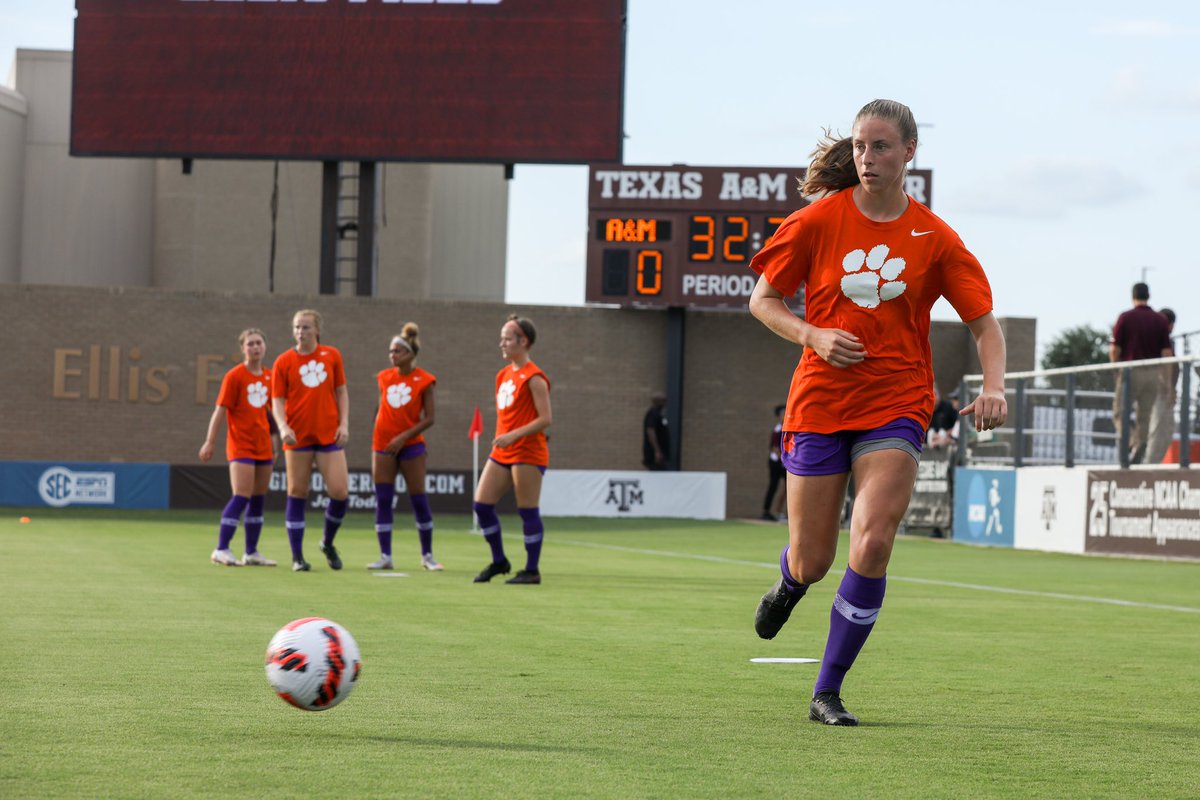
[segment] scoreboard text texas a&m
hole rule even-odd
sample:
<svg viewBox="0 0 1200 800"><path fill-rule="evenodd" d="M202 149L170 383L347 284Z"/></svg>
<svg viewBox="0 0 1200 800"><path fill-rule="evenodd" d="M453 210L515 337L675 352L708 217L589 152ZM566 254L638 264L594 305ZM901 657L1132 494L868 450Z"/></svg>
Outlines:
<svg viewBox="0 0 1200 800"><path fill-rule="evenodd" d="M590 170L586 302L646 307L690 306L744 308L758 277L747 268L752 257L768 241L788 215L808 203L797 191L804 168L593 165ZM930 205L931 171L914 169L908 174L906 190L920 202Z"/></svg>

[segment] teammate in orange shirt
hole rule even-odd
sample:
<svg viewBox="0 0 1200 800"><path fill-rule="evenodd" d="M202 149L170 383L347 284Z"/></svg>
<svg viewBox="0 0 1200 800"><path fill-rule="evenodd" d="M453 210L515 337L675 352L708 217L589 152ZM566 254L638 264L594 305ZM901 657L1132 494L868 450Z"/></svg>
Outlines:
<svg viewBox="0 0 1200 800"><path fill-rule="evenodd" d="M346 513L348 493L348 470L344 448L348 441L349 400L342 359L338 349L320 343L321 315L313 310L300 310L293 317L293 334L297 345L278 356L273 369L273 410L285 451L288 489L285 522L292 551L294 572L309 571L312 567L304 560L302 547L305 528L305 507L314 463L323 476L329 500L325 513L324 537L320 547L331 569L340 570L342 565L333 541Z"/></svg>
<svg viewBox="0 0 1200 800"><path fill-rule="evenodd" d="M514 489L519 513L523 521L524 542L527 554L526 567L505 583L512 584L540 584L539 561L544 531L539 509L542 480L549 461L545 430L552 422L549 380L529 357L529 351L536 340L536 330L531 322L514 314L501 326L500 355L509 362L496 376L497 432L489 459L483 470L475 496L474 509L485 538L491 548L492 560L473 580L478 583L487 582L497 575L510 573L511 566L503 550L500 524L494 506L510 488Z"/></svg>
<svg viewBox="0 0 1200 800"><path fill-rule="evenodd" d="M404 324L401 334L392 338L389 353L392 367L377 373L380 395L373 436L373 475L376 503L375 523L382 558L366 567L373 570L393 569L392 548L393 507L397 471L403 474L418 531L422 565L426 570L437 571L444 569L432 556L433 520L426 492L426 449L423 433L435 423L435 375L414 366L420 347L418 326L411 322Z"/></svg>
<svg viewBox="0 0 1200 800"><path fill-rule="evenodd" d="M993 313L990 287L979 263L949 226L905 192L906 165L916 153L918 129L910 109L895 101L875 100L858 112L849 138L828 137L817 147L800 193L822 198L792 214L750 263L760 276L749 303L752 314L779 336L805 348L793 376L783 427L783 462L788 471L789 544L780 555L781 579L761 598L754 625L761 638L773 639L809 586L825 577L834 560L847 477L853 475L856 491L850 534L849 564L833 602L827 645L810 706L810 718L827 724L855 725L859 720L844 708L840 695L843 679L866 640L881 607L895 534L910 501L933 401L929 339L930 309L938 297L946 297L974 335L984 375L982 393L960 413L974 414L976 430L990 430L1004 423L1007 411L1004 390L1005 342ZM805 284L806 320L795 316L783 302Z"/></svg>
<svg viewBox="0 0 1200 800"><path fill-rule="evenodd" d="M272 371L262 364L266 349L264 333L256 327L242 332L237 339L245 360L224 376L205 440L199 451L200 461L211 461L220 424L224 420L227 426L226 457L229 463L232 496L222 513L217 546L210 557L214 563L230 566L276 566L276 561L265 558L257 550L262 527L265 495L269 486L274 458L271 421L268 411ZM229 545L245 510L245 556L240 562L232 553Z"/></svg>

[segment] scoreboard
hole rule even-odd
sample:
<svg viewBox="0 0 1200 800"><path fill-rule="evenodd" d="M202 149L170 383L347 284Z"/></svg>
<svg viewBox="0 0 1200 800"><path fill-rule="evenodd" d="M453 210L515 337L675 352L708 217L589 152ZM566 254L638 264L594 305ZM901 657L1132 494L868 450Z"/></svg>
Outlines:
<svg viewBox="0 0 1200 800"><path fill-rule="evenodd" d="M748 267L752 256L767 243L790 213L808 204L797 190L804 168L592 165L589 177L589 223L585 301L639 307L679 306L744 308L758 278ZM931 171L910 170L906 188L919 202L930 204Z"/></svg>

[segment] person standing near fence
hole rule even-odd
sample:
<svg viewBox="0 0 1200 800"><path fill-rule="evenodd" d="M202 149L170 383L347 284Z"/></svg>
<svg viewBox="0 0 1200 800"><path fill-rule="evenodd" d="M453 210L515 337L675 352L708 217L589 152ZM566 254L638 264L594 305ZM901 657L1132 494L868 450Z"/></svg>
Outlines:
<svg viewBox="0 0 1200 800"><path fill-rule="evenodd" d="M940 296L948 299L974 336L984 376L981 394L961 411L974 416L977 431L1003 425L1007 412L1004 390L1005 341L993 313L990 287L981 266L948 225L905 192L906 169L916 152L918 129L909 107L892 100L875 100L858 111L850 138L826 137L815 152L801 188L803 196L821 198L789 216L750 264L760 276L749 303L752 314L777 335L804 348L792 379L784 421L783 462L788 472L789 543L780 554L780 578L759 602L754 627L761 638L774 639L810 586L826 576L836 556L843 500L851 474L856 488L847 568L834 598L825 653L809 707L809 719L831 725L857 725L859 719L845 709L840 686L872 629L881 608L895 535L910 500L933 403L930 310ZM795 316L784 301L806 286L806 319Z"/></svg>
<svg viewBox="0 0 1200 800"><path fill-rule="evenodd" d="M1165 401L1168 391L1166 384L1169 369L1163 367L1139 368L1127 362L1172 356L1169 325L1166 317L1152 309L1149 304L1150 292L1147 283L1138 282L1132 286L1132 307L1119 315L1113 329L1109 354L1111 362L1134 367L1129 370L1129 380L1135 423L1129 438L1129 463L1141 463L1146 454L1150 439L1150 427L1156 405ZM1123 426L1128 423L1124 401L1125 369L1119 369L1116 376L1116 388L1113 405L1113 417L1119 449Z"/></svg>
<svg viewBox="0 0 1200 800"><path fill-rule="evenodd" d="M426 447L423 433L435 423L435 376L415 365L420 346L418 325L410 321L404 325L401 334L392 338L389 350L391 367L378 373L377 378L380 395L373 436L373 476L376 504L375 520L381 558L366 567L372 570L392 570L394 565L392 553L393 505L397 472L403 475L417 528L423 569L440 572L444 567L434 559L432 550L433 520L426 491Z"/></svg>
<svg viewBox="0 0 1200 800"><path fill-rule="evenodd" d="M494 506L509 490L513 490L523 525L526 565L506 584L541 584L539 564L544 532L539 506L542 481L549 459L545 430L551 423L550 384L546 375L530 358L529 352L538 337L531 321L513 314L502 327L500 337L500 354L508 363L496 375L497 426L492 450L482 472L473 507L484 537L491 549L492 560L473 580L477 583L489 583L494 576L510 573L511 565L504 552L500 522Z"/></svg>
<svg viewBox="0 0 1200 800"><path fill-rule="evenodd" d="M1161 401L1155 405L1151 418L1147 459L1147 463L1154 464L1161 463L1170 447L1176 427L1174 411L1177 400L1177 388L1180 372L1180 364L1172 364L1167 367L1167 389ZM1175 357L1176 353L1172 337L1176 316L1172 308L1164 307L1158 312L1167 320L1168 340L1170 347L1170 355Z"/></svg>
<svg viewBox="0 0 1200 800"><path fill-rule="evenodd" d="M349 439L349 400L341 353L336 349L320 342L322 317L316 310L307 309L296 312L293 319L293 335L297 345L278 356L273 369L273 411L285 451L287 486L285 523L293 556L293 572L307 572L312 568L304 558L305 509L314 465L319 470L324 480L329 500L324 517L324 534L320 548L332 570L341 570L342 562L334 545L334 538L342 523L348 504L348 468L344 449Z"/></svg>
<svg viewBox="0 0 1200 800"><path fill-rule="evenodd" d="M198 453L200 460L207 463L212 458L220 425L224 421L227 427L226 454L229 468L232 496L222 512L217 545L211 556L211 562L227 566L276 566L276 562L259 553L258 544L264 519L265 496L270 484L275 453L272 431L274 424L269 414L271 370L263 364L266 349L264 333L259 329L251 328L240 333L238 340L244 360L224 375L205 440ZM244 511L245 555L240 561L233 554L230 545Z"/></svg>

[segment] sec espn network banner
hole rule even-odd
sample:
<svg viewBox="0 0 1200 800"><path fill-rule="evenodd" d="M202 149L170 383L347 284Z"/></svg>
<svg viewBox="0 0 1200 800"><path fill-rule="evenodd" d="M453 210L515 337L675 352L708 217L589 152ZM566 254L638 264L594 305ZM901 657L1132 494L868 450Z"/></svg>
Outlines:
<svg viewBox="0 0 1200 800"><path fill-rule="evenodd" d="M132 464L65 462L0 462L0 505L14 506L63 508L70 506L82 506L133 509L164 509L168 507L169 467L162 464Z"/></svg>

